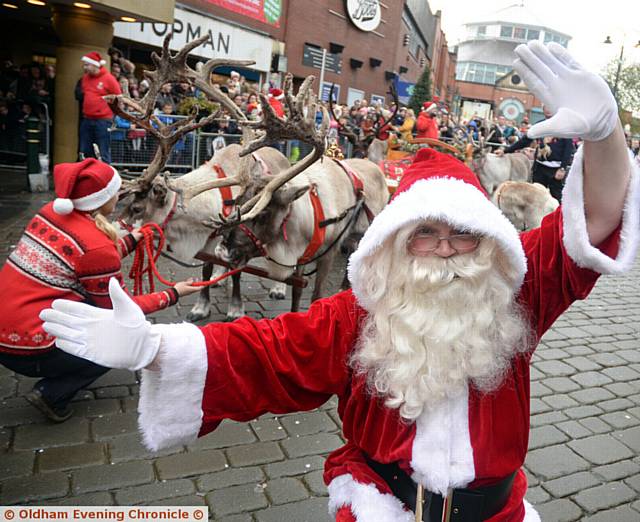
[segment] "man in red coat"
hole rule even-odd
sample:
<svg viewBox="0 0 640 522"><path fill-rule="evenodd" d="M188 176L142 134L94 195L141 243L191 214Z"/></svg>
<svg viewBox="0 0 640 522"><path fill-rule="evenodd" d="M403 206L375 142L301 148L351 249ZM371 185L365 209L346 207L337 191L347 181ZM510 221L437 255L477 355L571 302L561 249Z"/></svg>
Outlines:
<svg viewBox="0 0 640 522"><path fill-rule="evenodd" d="M108 130L112 125L113 114L107 103L103 100L103 96L111 94L121 94L120 84L112 74L104 67L105 63L100 54L94 51L86 54L82 58L84 73L80 83L80 87L82 99L82 117L80 127L80 139L79 150L86 158L94 156L93 143L97 145L100 151L101 159L106 163L111 163L110 143Z"/></svg>
<svg viewBox="0 0 640 522"><path fill-rule="evenodd" d="M433 102L425 102L419 115L416 122L417 138L423 138L438 139L439 135L437 120L436 121L437 105Z"/></svg>
<svg viewBox="0 0 640 522"><path fill-rule="evenodd" d="M277 414L315 408L336 394L346 444L329 455L325 467L330 512L340 522L399 522L442 520L444 511L463 516L465 521L517 522L541 520L524 498L527 486L522 466L527 452L529 424L529 363L538 340L572 301L586 297L601 273L620 273L632 267L638 245L640 168L630 161L614 98L602 79L577 65L564 48L554 43L546 47L536 41L517 47L515 68L533 92L554 109L554 117L530 129L531 138L549 135L584 138L567 179L562 207L545 218L540 228L520 234L487 197L474 174L459 161L431 150L420 151L388 206L375 218L349 262L348 274L353 289L313 303L307 313L289 313L272 320L241 319L231 324L188 325L150 325L136 306L112 283L113 312L105 312L77 303L59 301L42 314L47 332L58 337L59 347L111 368L144 368L139 409L144 443L153 450L186 443L215 429L224 418L245 422L269 411Z"/></svg>

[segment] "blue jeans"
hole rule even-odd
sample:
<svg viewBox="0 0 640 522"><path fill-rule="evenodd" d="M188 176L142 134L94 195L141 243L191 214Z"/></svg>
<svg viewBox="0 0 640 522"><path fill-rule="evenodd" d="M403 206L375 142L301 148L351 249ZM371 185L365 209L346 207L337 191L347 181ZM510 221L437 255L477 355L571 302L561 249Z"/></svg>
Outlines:
<svg viewBox="0 0 640 522"><path fill-rule="evenodd" d="M80 144L79 148L81 153L83 153L85 158L95 157L93 147L94 142L98 146L102 161L111 164L110 140L108 130L112 124L112 119L92 119L82 118L80 125Z"/></svg>

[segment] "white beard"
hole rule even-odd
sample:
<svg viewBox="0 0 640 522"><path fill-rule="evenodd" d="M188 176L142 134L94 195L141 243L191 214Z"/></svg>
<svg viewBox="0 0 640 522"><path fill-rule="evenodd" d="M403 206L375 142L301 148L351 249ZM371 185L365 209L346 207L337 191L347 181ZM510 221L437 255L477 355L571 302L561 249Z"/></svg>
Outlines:
<svg viewBox="0 0 640 522"><path fill-rule="evenodd" d="M514 353L528 349L529 326L514 299L514 293L507 281L505 265L498 258L499 251L493 240L484 238L474 253L458 255L446 259L435 256L415 257L406 252L406 242L412 226L400 232L365 262L370 296L374 296L374 305L364 324L358 347L351 361L354 368L366 374L372 392L385 398L386 407L399 408L400 415L407 420L416 420L425 409L433 408L444 399L457 396L471 383L482 392L489 392L501 385Z"/></svg>

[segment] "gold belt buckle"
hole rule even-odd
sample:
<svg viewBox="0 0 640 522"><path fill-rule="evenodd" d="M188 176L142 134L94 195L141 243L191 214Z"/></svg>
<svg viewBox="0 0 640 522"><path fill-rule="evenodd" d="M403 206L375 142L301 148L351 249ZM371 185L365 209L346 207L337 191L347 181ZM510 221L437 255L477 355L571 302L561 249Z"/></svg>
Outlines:
<svg viewBox="0 0 640 522"><path fill-rule="evenodd" d="M447 495L445 499L445 504L443 507L443 511L442 522L450 522L451 513L452 509L452 505L453 489L449 488L447 491Z"/></svg>

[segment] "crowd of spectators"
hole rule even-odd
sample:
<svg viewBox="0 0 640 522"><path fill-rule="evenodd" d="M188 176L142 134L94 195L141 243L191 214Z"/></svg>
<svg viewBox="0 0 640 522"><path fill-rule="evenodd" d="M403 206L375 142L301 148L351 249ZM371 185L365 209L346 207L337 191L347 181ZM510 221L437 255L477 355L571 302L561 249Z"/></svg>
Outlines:
<svg viewBox="0 0 640 522"><path fill-rule="evenodd" d="M0 152L24 152L26 140L26 121L32 115L45 122L47 115L51 118L53 107L55 76L56 72L55 66L48 64L44 66L38 63L25 64L18 66L10 60L5 60L0 71Z"/></svg>

